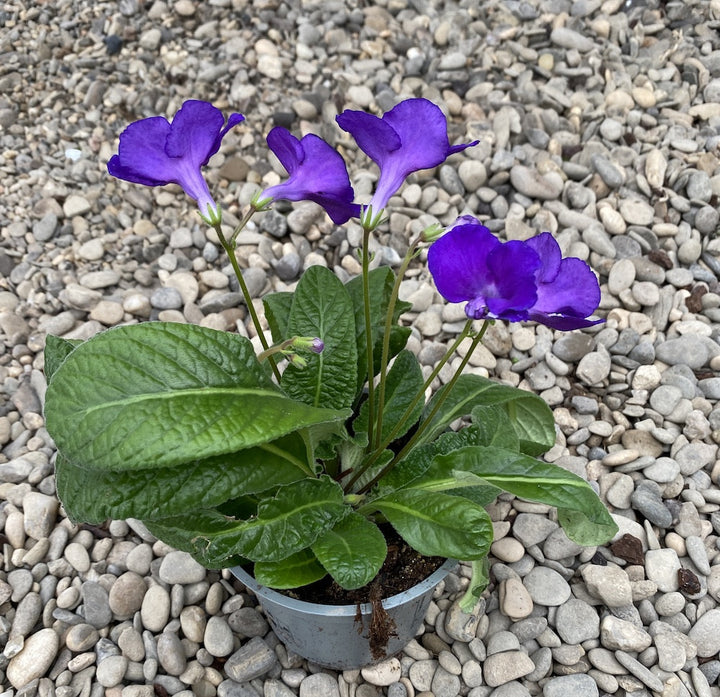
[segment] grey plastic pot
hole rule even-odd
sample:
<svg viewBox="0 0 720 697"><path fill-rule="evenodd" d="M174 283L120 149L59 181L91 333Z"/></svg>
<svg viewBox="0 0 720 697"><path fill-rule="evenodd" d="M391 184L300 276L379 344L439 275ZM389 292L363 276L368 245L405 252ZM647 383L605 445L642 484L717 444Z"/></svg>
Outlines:
<svg viewBox="0 0 720 697"><path fill-rule="evenodd" d="M231 573L259 598L269 622L278 638L291 650L309 660L322 666L338 670L352 669L376 663L384 658L372 658L368 637L372 607L369 603L361 604L362 628L357 621L357 608L356 604L337 606L311 603L291 598L269 588L259 585L251 575L238 565L230 569ZM383 606L395 623L395 636L390 637L384 656L389 657L400 651L417 634L431 600L434 589L457 564L456 560L448 560L426 579L412 588L382 601Z"/></svg>

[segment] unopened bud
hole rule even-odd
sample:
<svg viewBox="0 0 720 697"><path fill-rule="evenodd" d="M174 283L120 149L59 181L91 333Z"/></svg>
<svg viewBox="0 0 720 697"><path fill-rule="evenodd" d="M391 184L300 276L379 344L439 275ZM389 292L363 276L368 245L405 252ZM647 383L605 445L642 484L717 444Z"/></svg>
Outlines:
<svg viewBox="0 0 720 697"><path fill-rule="evenodd" d="M431 243L437 240L443 235L445 231L443 227L438 223L433 223L424 229L421 234L421 240L426 243Z"/></svg>

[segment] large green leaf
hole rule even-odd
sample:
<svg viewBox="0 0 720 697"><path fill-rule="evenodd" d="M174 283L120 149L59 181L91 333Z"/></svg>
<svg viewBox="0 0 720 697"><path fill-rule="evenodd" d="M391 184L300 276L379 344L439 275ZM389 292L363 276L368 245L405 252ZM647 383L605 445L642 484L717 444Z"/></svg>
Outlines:
<svg viewBox="0 0 720 697"><path fill-rule="evenodd" d="M81 340L68 340L52 335L47 335L44 352L44 372L49 383L57 369L65 359L75 348L84 342Z"/></svg>
<svg viewBox="0 0 720 697"><path fill-rule="evenodd" d="M302 354L308 365L301 368L289 364L282 377L281 384L285 391L294 398L315 407L328 407L339 409L351 406L354 400L357 375L357 351L355 341L355 322L351 300L344 285L328 268L313 265L304 272L294 294L287 330L289 336L320 337L326 346L321 354Z"/></svg>
<svg viewBox="0 0 720 697"><path fill-rule="evenodd" d="M265 316L272 335L273 341L279 343L292 337L288 333L288 325L293 297L292 292L275 292L267 295L263 297L263 304L265 312Z"/></svg>
<svg viewBox="0 0 720 697"><path fill-rule="evenodd" d="M326 576L327 572L317 559L310 549L305 549L277 562L255 562L253 573L255 579L259 584L276 589L288 589L295 588L309 584L319 580Z"/></svg>
<svg viewBox="0 0 720 697"><path fill-rule="evenodd" d="M368 275L369 293L370 321L373 340L374 375L378 373L380 368L383 337L387 312L395 281L395 274L388 266L382 266L370 271ZM363 285L362 276L357 276L349 281L346 286L352 300L356 322L356 337L358 357L358 377L357 390L362 391L368 376L366 327L365 320ZM392 319L393 323L391 329L389 358L391 358L404 348L411 331L409 327L398 326L397 321L400 315L411 307L410 303L398 300L395 305Z"/></svg>
<svg viewBox="0 0 720 697"><path fill-rule="evenodd" d="M469 475L475 477L521 498L554 506L565 513L565 519L568 525L565 529L566 535L580 544L591 545L604 543L616 533L617 527L604 505L587 482L576 475L558 466L540 461L526 455L495 447L469 446L445 455L437 456L433 465L441 469L454 470L459 481Z"/></svg>
<svg viewBox="0 0 720 697"><path fill-rule="evenodd" d="M440 398L444 401L423 434L422 441L427 442L432 440L458 418L466 416L472 412L479 417L481 408L488 407L502 406L516 431L520 444L521 451L529 455L539 455L554 446L556 436L552 411L542 399L532 393L509 386L500 384L477 375L461 375L448 396L444 398L448 386L442 388L435 394L426 407L425 414L429 415Z"/></svg>
<svg viewBox="0 0 720 697"><path fill-rule="evenodd" d="M407 542L420 553L429 556L441 556L466 560L480 559L487 555L493 536L492 523L485 509L463 497L416 489L404 489L368 503L366 507L379 510Z"/></svg>
<svg viewBox="0 0 720 697"><path fill-rule="evenodd" d="M176 466L186 462L237 451L273 440L306 426L344 420L346 412L314 408L286 397L272 381L256 358L251 343L241 336L191 325L153 322L115 328L96 336L76 348L57 369L47 390L45 411L47 427L62 454L73 463L90 469L121 470Z"/></svg>
<svg viewBox="0 0 720 697"><path fill-rule="evenodd" d="M492 445L498 432L491 423L484 427L475 421L473 424L456 432L450 431L443 433L432 442L414 447L392 470L381 479L374 493L381 497L402 488L413 487L415 481L422 479L433 463L436 456L451 453L461 448L471 445ZM479 496L464 490L461 494L485 505L501 492L495 487L485 486L486 491ZM514 432L505 415L503 429ZM516 436L513 442L510 438L501 441L518 443Z"/></svg>
<svg viewBox="0 0 720 697"><path fill-rule="evenodd" d="M404 349L397 356L390 370L387 374L383 414L382 435L382 440L385 441L396 427L407 409L422 389L424 382L422 371L415 355ZM424 406L424 399L420 399L408 417L394 435L393 440L401 438L419 419ZM358 418L353 422L354 432L368 432L369 410L367 400L362 405Z"/></svg>
<svg viewBox="0 0 720 697"><path fill-rule="evenodd" d="M89 470L73 464L59 454L56 463L56 475L58 494L70 518L74 520L98 524L110 518L122 519L127 518L150 519L180 515L194 509L212 508L239 496L266 491L298 480L306 476L298 461L304 454L304 445L297 434L291 434L267 446L258 446L237 452L194 461L177 466L128 471L111 471Z"/></svg>
<svg viewBox="0 0 720 697"><path fill-rule="evenodd" d="M387 546L383 535L377 526L365 517L357 513L352 512L319 538L312 546L312 551L323 566L340 586L348 590L362 587L371 581L378 573L387 555Z"/></svg>
<svg viewBox="0 0 720 697"><path fill-rule="evenodd" d="M151 532L168 543L197 555L198 559L212 568L230 556L239 555L253 561L280 561L310 546L327 530L348 513L350 509L344 502L342 488L328 477L317 479L305 479L280 487L276 495L259 501L256 517L246 520L236 520L214 511L193 511L185 515L147 522Z"/></svg>

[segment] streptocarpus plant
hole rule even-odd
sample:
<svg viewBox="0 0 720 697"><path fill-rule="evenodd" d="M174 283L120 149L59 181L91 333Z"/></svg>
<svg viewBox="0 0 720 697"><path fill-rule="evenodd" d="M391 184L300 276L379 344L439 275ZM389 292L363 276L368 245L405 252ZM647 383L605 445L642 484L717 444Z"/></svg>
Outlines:
<svg viewBox="0 0 720 697"><path fill-rule="evenodd" d="M591 546L608 540L617 528L593 489L582 478L536 458L556 442L552 412L537 395L462 371L491 321L536 321L562 331L588 327L600 298L597 280L585 261L564 257L550 233L504 244L472 217L462 217L444 234L434 227L413 241L397 273L384 265L370 270L369 243L392 196L411 172L435 166L476 143L449 145L446 120L438 107L425 99L408 99L381 117L347 111L336 119L380 169L378 187L368 207L357 205L343 159L324 140L309 134L299 140L283 128L272 129L267 141L290 177L256 196L237 229L228 234L201 172L227 132L244 118L235 113L227 121L212 104L188 100L171 123L159 116L134 122L121 134L118 154L107 163L111 175L150 187L175 181L197 202L201 217L215 232L232 265L262 346L257 355L250 340L236 334L184 324L149 322L113 328L81 343L48 336L45 358L49 380L45 411L48 429L57 444L57 489L70 518L97 524L109 518L140 518L155 535L214 569L249 559L258 582L276 588L300 587L329 574L344 589L359 588L374 579L388 552L379 524L388 523L419 553L472 561L477 574L461 606L470 609L484 584L483 564L492 541L492 525L485 508L501 491L554 506L569 538ZM262 299L272 339L265 337L234 252L236 237L252 215L267 209L275 198L317 201L337 225L357 216L363 228L362 275L344 283L325 266L308 267L293 292L271 293ZM426 379L414 354L404 348L410 331L399 319L409 306L397 298L401 279L420 249L429 244L428 266L439 291L450 302L466 302L467 324ZM471 345L451 379L426 402L429 387L465 338ZM462 417L466 425L456 432L449 428Z"/></svg>

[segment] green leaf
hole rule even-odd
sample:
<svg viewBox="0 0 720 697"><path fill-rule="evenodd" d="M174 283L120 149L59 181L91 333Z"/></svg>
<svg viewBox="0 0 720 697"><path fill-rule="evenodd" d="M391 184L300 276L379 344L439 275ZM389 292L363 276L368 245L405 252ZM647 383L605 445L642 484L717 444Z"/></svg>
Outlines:
<svg viewBox="0 0 720 697"><path fill-rule="evenodd" d="M469 446L445 455L438 456L433 464L441 468L453 468L458 472L470 474L521 498L555 506L561 511L569 526L565 530L567 536L581 544L595 545L604 543L616 533L617 527L601 500L586 481L574 474L558 466L540 461L526 455L493 447Z"/></svg>
<svg viewBox="0 0 720 697"><path fill-rule="evenodd" d="M492 438L481 428L475 423L456 432L450 431L441 434L435 441L414 447L393 469L380 480L377 489L374 493L381 496L386 495L396 490L408 487L412 487L414 482L420 478L427 472L436 456L453 452L469 445L484 445ZM462 492L477 502L482 501L484 505L493 499L486 496L478 496ZM497 487L492 487L495 494L499 493Z"/></svg>
<svg viewBox="0 0 720 697"><path fill-rule="evenodd" d="M368 275L370 315L370 320L373 342L374 374L378 373L380 368L382 344L387 311L395 280L395 273L388 266L382 266L370 271ZM368 376L366 328L365 322L362 275L349 280L346 286L352 300L356 325L356 336L358 360L358 375L357 392L362 391ZM409 327L397 326L399 316L411 308L411 304L398 299L395 306L392 319L393 323L391 329L389 358L391 358L404 348L411 331Z"/></svg>
<svg viewBox="0 0 720 697"><path fill-rule="evenodd" d="M520 453L520 442L516 431L511 421L508 417L507 412L502 406L497 406L478 407L472 411L472 427L461 432L469 431L472 435L472 443L467 444L493 446L515 451Z"/></svg>
<svg viewBox="0 0 720 697"><path fill-rule="evenodd" d="M484 509L465 498L415 489L404 489L372 502L366 506L380 511L407 542L421 554L468 560L480 559L486 556L493 538L492 522Z"/></svg>
<svg viewBox="0 0 720 697"><path fill-rule="evenodd" d="M47 427L63 456L73 463L91 469L114 470L146 469L152 466L171 467L195 460L237 451L274 440L293 431L318 424L344 420L348 413L327 409L316 409L286 397L272 381L256 358L250 341L237 335L192 325L151 322L111 329L96 336L76 348L57 369L47 390L45 411Z"/></svg>
<svg viewBox="0 0 720 697"><path fill-rule="evenodd" d="M475 560L471 562L472 570L471 580L465 593L459 603L460 610L465 613L470 614L474 611L478 600L489 583L489 565L487 557L479 560Z"/></svg>
<svg viewBox="0 0 720 697"><path fill-rule="evenodd" d="M421 441L426 442L431 441L455 420L474 412L479 417L479 408L502 406L516 431L520 444L521 451L529 455L538 455L550 449L555 443L556 436L552 411L540 397L529 392L495 382L477 375L462 375L424 432ZM436 393L425 408L425 415L429 414L447 389L446 385Z"/></svg>
<svg viewBox="0 0 720 697"><path fill-rule="evenodd" d="M328 477L317 479L305 479L280 487L275 496L263 499L258 503L257 516L249 520L234 520L215 511L193 511L186 515L148 522L149 529L167 543L195 554L212 568L226 558L239 555L256 562L261 561L278 562L310 546L327 530L348 513L350 509L344 502L342 488Z"/></svg>
<svg viewBox="0 0 720 697"><path fill-rule="evenodd" d="M558 508L558 519L567 536L576 543L585 546L592 546L603 544L614 537L618 531L618 526L607 511L604 521L597 515L589 516L583 511L562 508Z"/></svg>
<svg viewBox="0 0 720 697"><path fill-rule="evenodd" d="M289 364L282 377L281 385L290 396L315 407L328 407L339 409L351 406L354 400L357 375L357 352L355 342L355 323L351 300L343 284L329 269L319 266L312 266L306 270L298 284L293 299L287 330L289 336L320 337L326 346L321 354L302 354L308 365L302 368Z"/></svg>
<svg viewBox="0 0 720 697"><path fill-rule="evenodd" d="M71 463L60 454L56 459L56 474L58 495L71 519L97 524L111 518L120 519L130 518L147 519L180 515L197 508L212 508L238 496L266 491L298 480L306 476L296 459L304 457L304 446L297 434L291 434L267 446L258 446L237 452L194 461L175 467L165 467L128 471L105 471L85 469Z"/></svg>
<svg viewBox="0 0 720 697"><path fill-rule="evenodd" d="M253 574L257 582L264 586L277 589L288 589L295 588L309 584L319 580L326 576L327 572L319 562L310 549L305 549L277 562L257 562L254 566Z"/></svg>
<svg viewBox="0 0 720 697"><path fill-rule="evenodd" d="M44 353L44 372L49 383L57 369L65 359L75 348L84 342L81 340L68 340L52 335L47 335Z"/></svg>
<svg viewBox="0 0 720 697"><path fill-rule="evenodd" d="M293 297L293 293L289 292L277 292L263 296L263 303L265 314L272 336L274 342L279 343L291 337L288 332L288 325Z"/></svg>
<svg viewBox="0 0 720 697"><path fill-rule="evenodd" d="M362 587L371 581L378 573L387 555L387 546L383 535L376 525L360 514L352 512L319 538L312 546L312 550L322 565L339 585L348 590Z"/></svg>
<svg viewBox="0 0 720 697"><path fill-rule="evenodd" d="M385 400L383 414L382 441L388 438L412 402L421 391L424 383L422 371L415 355L404 349L397 356L386 378ZM394 440L401 438L419 419L424 406L424 399L420 399L398 432L394 435ZM368 432L369 409L367 400L362 405L359 415L353 423L354 432Z"/></svg>

